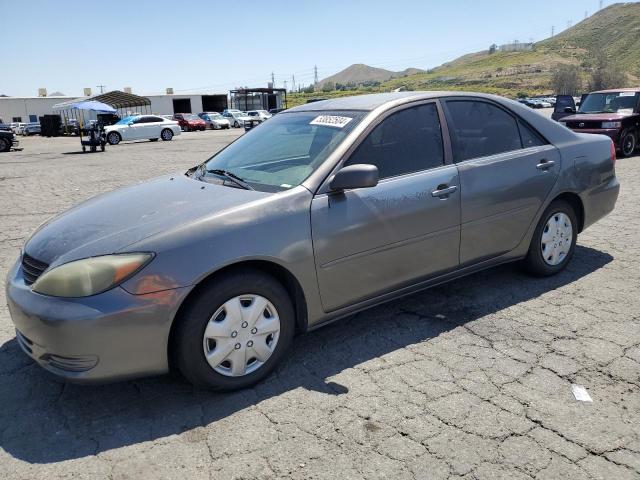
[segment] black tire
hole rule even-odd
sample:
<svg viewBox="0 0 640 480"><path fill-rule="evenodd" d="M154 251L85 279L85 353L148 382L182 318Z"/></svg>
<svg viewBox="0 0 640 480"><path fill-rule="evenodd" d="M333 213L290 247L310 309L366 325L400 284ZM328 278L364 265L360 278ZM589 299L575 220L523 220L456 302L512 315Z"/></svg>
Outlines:
<svg viewBox="0 0 640 480"><path fill-rule="evenodd" d="M291 344L295 328L295 315L291 300L285 288L271 276L252 270L241 270L222 275L201 288L200 292L182 308L173 332L171 341L173 362L187 380L198 387L215 390L233 390L245 388L254 385L268 376L282 359ZM256 370L243 376L234 377L224 375L215 371L206 360L203 348L204 331L213 314L229 299L246 294L257 294L270 301L277 311L280 322L280 331L278 341L272 354L263 365Z"/></svg>
<svg viewBox="0 0 640 480"><path fill-rule="evenodd" d="M239 121L235 121L233 125L235 129L236 128L239 128L240 126L238 122Z"/></svg>
<svg viewBox="0 0 640 480"><path fill-rule="evenodd" d="M555 200L550 204L541 217L533 235L527 256L524 261L524 267L530 273L537 276L550 276L558 273L566 267L572 258L575 248L579 226L576 212L570 204L562 200ZM542 243L542 236L550 219L562 212L569 217L572 227L572 233L571 244L569 250L561 261L555 265L551 265L543 258Z"/></svg>
<svg viewBox="0 0 640 480"><path fill-rule="evenodd" d="M100 147L102 152L106 151L105 150L105 145L103 142Z"/></svg>
<svg viewBox="0 0 640 480"><path fill-rule="evenodd" d="M634 152L637 146L637 138L635 133L631 131L624 131L620 137L619 146L621 157L627 157L633 155Z"/></svg>
<svg viewBox="0 0 640 480"><path fill-rule="evenodd" d="M121 135L117 132L110 132L107 136L107 140L110 145L115 145L119 144L122 140L122 139Z"/></svg>
<svg viewBox="0 0 640 480"><path fill-rule="evenodd" d="M172 130L167 128L166 128L161 131L161 137L163 141L171 141L174 135Z"/></svg>
<svg viewBox="0 0 640 480"><path fill-rule="evenodd" d="M10 150L11 146L11 142L8 140L4 138L0 138L0 152L7 152Z"/></svg>

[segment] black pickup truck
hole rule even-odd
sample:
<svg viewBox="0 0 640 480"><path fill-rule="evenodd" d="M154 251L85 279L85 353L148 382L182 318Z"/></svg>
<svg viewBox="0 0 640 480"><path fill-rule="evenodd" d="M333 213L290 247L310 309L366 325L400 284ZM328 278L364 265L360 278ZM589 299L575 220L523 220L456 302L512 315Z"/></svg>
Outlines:
<svg viewBox="0 0 640 480"><path fill-rule="evenodd" d="M0 130L0 152L7 152L14 148L18 148L19 142L16 136L10 131Z"/></svg>

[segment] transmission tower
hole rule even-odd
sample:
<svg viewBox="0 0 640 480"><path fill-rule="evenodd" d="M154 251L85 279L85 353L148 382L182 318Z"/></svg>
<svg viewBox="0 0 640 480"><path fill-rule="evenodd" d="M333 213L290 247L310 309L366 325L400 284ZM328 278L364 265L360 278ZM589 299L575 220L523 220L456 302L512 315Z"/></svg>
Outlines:
<svg viewBox="0 0 640 480"><path fill-rule="evenodd" d="M318 79L318 74L317 65L314 65L314 84L317 84L319 80Z"/></svg>

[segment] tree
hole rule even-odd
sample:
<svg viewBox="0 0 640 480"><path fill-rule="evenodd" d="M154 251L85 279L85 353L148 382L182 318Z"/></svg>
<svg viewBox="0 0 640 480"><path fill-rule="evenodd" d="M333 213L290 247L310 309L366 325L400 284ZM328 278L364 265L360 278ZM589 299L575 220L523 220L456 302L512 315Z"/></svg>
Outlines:
<svg viewBox="0 0 640 480"><path fill-rule="evenodd" d="M314 93L315 89L315 86L312 84L311 84L302 91L305 93Z"/></svg>
<svg viewBox="0 0 640 480"><path fill-rule="evenodd" d="M601 51L597 53L596 52L594 66L589 81L589 90L592 91L615 88L618 88L626 86L627 78L626 73L621 70L619 66L612 63L603 51Z"/></svg>
<svg viewBox="0 0 640 480"><path fill-rule="evenodd" d="M581 71L579 67L575 65L569 65L563 64L557 66L552 71L551 87L556 94L576 96L582 90L582 84Z"/></svg>
<svg viewBox="0 0 640 480"><path fill-rule="evenodd" d="M489 48L489 54L492 54L496 52L498 47L497 46L496 44L491 44Z"/></svg>
<svg viewBox="0 0 640 480"><path fill-rule="evenodd" d="M335 84L332 82L325 82L322 87L322 91L325 92L330 92L334 90L335 88Z"/></svg>

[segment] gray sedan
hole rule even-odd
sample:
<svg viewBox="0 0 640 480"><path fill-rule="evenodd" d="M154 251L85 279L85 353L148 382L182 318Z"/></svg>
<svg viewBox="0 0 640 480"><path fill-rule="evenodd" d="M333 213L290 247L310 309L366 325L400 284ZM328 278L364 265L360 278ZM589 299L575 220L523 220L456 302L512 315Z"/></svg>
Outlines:
<svg viewBox="0 0 640 480"><path fill-rule="evenodd" d="M364 309L473 272L507 262L520 261L534 275L555 275L570 262L578 234L615 208L619 187L615 174L615 148L608 137L575 133L518 103L491 95L437 92L399 92L322 101L287 110L243 136L200 165L183 174L162 177L91 199L42 225L28 241L6 281L8 303L22 349L47 370L70 380L92 382L166 373L172 365L197 386L219 389L248 387L267 376L283 358L296 332L305 332Z"/></svg>

